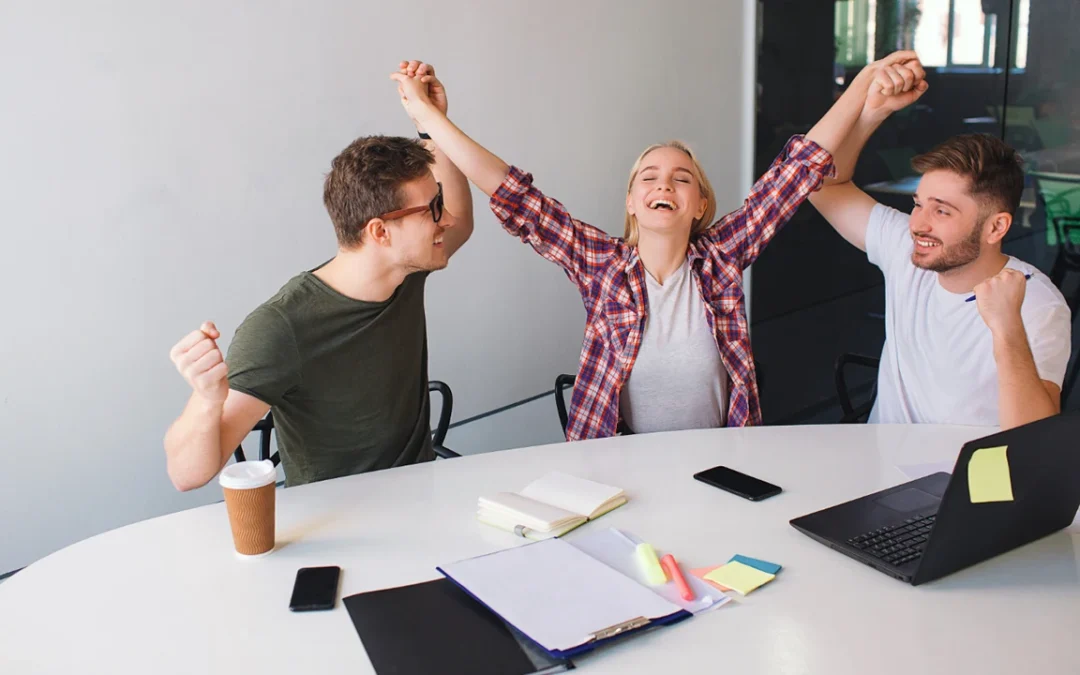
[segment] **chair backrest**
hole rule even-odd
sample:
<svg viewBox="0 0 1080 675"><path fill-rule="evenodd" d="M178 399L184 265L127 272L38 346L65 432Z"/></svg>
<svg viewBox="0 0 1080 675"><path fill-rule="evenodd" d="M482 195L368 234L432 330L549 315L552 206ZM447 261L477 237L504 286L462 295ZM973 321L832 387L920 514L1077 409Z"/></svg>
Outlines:
<svg viewBox="0 0 1080 675"><path fill-rule="evenodd" d="M444 444L449 428L452 415L453 403L453 396L450 387L442 381L429 381L429 398L432 391L441 394L442 404L436 426L432 431L432 442L435 453L439 456L446 459L460 457L460 454L446 448Z"/></svg>
<svg viewBox="0 0 1080 675"><path fill-rule="evenodd" d="M270 441L274 426L273 414L271 410L266 416L253 427L252 432L260 432L260 461L270 459L276 467L280 462L279 454L275 451L271 456L270 449ZM246 460L246 456L243 450L242 445L238 445L233 454L235 462L241 462Z"/></svg>
<svg viewBox="0 0 1080 675"><path fill-rule="evenodd" d="M876 371L881 363L879 358L850 353L840 354L836 361L834 375L838 399L842 412L840 423L859 423L867 421L876 397L876 378L873 383L868 399L858 404L853 403L851 399L852 388L848 386L845 373L848 366L859 366Z"/></svg>
<svg viewBox="0 0 1080 675"><path fill-rule="evenodd" d="M554 392L557 412L564 435L568 425L568 410L564 392L568 389L572 389L576 380L576 376L569 374L559 374L556 379Z"/></svg>

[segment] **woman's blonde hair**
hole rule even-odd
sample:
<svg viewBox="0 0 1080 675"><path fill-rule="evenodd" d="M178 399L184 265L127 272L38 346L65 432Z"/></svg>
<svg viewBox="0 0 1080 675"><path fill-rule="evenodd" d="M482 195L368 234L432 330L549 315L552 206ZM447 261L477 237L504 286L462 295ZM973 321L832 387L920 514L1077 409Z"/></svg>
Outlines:
<svg viewBox="0 0 1080 675"><path fill-rule="evenodd" d="M702 217L693 221L691 229L691 238L701 233L711 225L716 212L715 195L712 187L701 165L691 149L685 144L679 141L667 141L669 142L651 145L640 154L632 167L627 188L627 195L631 191L633 183L640 170L641 164L645 157L652 151L662 148L673 148L686 153L691 161L693 173L699 185L701 196L706 200L707 206ZM624 239L627 244L631 246L637 245L639 237L639 229L636 217L627 210L625 218Z"/></svg>

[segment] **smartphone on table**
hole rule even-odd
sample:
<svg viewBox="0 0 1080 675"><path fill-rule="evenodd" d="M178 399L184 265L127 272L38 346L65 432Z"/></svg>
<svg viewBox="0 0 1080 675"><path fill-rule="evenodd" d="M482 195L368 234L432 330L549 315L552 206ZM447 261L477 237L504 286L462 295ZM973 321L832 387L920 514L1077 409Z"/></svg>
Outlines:
<svg viewBox="0 0 1080 675"><path fill-rule="evenodd" d="M334 609L336 600L341 569L335 566L300 568L297 573L289 606L291 611L309 611Z"/></svg>
<svg viewBox="0 0 1080 675"><path fill-rule="evenodd" d="M754 501L760 501L780 493L782 489L778 486L748 475L725 466L717 466L694 474L695 479L749 500Z"/></svg>

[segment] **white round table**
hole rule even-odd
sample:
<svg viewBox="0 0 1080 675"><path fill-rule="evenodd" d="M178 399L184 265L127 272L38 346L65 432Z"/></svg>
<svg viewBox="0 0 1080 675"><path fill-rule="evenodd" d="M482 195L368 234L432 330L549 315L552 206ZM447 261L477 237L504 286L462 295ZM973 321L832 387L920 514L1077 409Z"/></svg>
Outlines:
<svg viewBox="0 0 1080 675"><path fill-rule="evenodd" d="M341 601L333 611L293 614L286 608L297 568L334 564L343 567L342 596L437 578L436 565L521 544L522 540L474 520L478 495L518 489L553 468L625 488L629 504L567 536L599 527L619 527L674 553L686 568L721 564L737 553L780 563L785 567L774 582L711 613L619 643L574 661L583 673L736 673L863 675L870 673L1080 673L1080 536L1060 533L920 588L908 586L810 540L787 524L791 518L907 480L896 466L955 459L963 442L985 435L987 430L967 427L852 425L699 431L635 436L505 451L356 476L278 491L278 549L262 559L243 560L233 553L224 505L220 503L141 522L85 540L38 561L0 585L0 673L164 673L355 674L373 671ZM721 463L783 486L783 494L759 503L751 503L691 479L693 473Z"/></svg>

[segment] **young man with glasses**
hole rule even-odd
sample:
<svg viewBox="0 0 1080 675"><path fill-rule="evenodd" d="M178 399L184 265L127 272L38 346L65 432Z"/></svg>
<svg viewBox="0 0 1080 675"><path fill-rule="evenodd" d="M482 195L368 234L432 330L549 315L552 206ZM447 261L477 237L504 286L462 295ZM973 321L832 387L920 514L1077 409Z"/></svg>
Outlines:
<svg viewBox="0 0 1080 675"><path fill-rule="evenodd" d="M273 410L279 450L288 486L434 459L430 433L424 288L428 273L441 269L472 233L472 204L467 180L436 146L405 138L374 136L357 139L335 158L324 185L324 202L335 228L340 249L332 260L287 282L274 296L251 313L237 330L225 359L216 344L221 332L209 321L174 346L170 357L193 390L187 406L165 436L168 474L179 491L206 485L225 464L236 447L268 410ZM445 109L445 91L437 79L429 82L429 93Z"/></svg>

